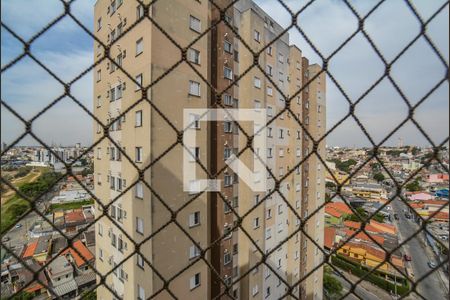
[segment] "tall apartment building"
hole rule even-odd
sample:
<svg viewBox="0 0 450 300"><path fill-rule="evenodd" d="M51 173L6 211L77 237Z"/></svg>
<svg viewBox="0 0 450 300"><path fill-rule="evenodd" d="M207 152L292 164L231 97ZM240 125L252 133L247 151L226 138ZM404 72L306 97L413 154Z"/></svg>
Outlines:
<svg viewBox="0 0 450 300"><path fill-rule="evenodd" d="M312 242L299 231L301 223L297 216L306 217L324 202L324 169L314 155L300 166L296 167L314 147L298 123L302 123L315 140L325 131L325 78L323 73L299 94L299 89L321 70L318 66L309 64L298 47L291 45L287 33L276 39L283 30L270 16L250 0L242 0L230 7L225 14L226 22L216 23L222 17L218 8L207 1L187 0L158 1L146 12L136 1L98 0L95 5L96 37L110 46L109 53L114 62L104 58L104 50L95 42L94 113L105 124L115 120L109 130L111 139L104 139L96 146L95 175L95 192L105 205L113 201L108 212L110 218L102 217L96 226L97 236L96 268L104 275L115 268L106 278L105 284L125 299L143 299L156 294L156 299L170 299L171 295L184 299L227 299L221 296L226 292L238 299L276 299L288 292L286 284L292 285L316 266L323 258ZM179 144L176 130L183 130L183 109L188 108L221 108L267 109L267 165L273 175L267 174L267 192L253 192L224 162L232 153L236 154L247 145L247 138L233 122L195 122L197 145L192 151L196 157L191 163L200 162L213 174L220 170L221 192L194 194L183 191L183 147ZM322 299L322 272L320 268L290 292L305 299ZM323 244L323 216L317 211L303 227L319 246ZM211 30L196 41L186 52L187 62L180 63L181 51L173 41L185 48L208 28L217 23ZM264 72L253 66L241 79L240 75L253 65L254 57L247 47L261 52L259 63ZM247 166L252 166L254 153L248 150L239 157ZM102 285L97 291L98 299L112 299L112 294ZM248 214L241 223L242 229L232 230L238 219L233 210L240 215ZM243 121L240 125L245 132L253 133L253 123ZM96 140L103 137L104 129L96 123L94 130ZM202 168L196 167L197 178L207 178ZM228 6L231 0L216 0L218 7ZM288 98L292 97L290 112L284 111ZM133 241L140 244L139 250L142 255L136 254ZM203 257L194 242L207 250ZM318 144L318 151L323 155L325 142ZM260 264L263 254L269 254L264 264ZM157 24L144 18L147 12ZM116 117L126 111L125 117Z"/></svg>

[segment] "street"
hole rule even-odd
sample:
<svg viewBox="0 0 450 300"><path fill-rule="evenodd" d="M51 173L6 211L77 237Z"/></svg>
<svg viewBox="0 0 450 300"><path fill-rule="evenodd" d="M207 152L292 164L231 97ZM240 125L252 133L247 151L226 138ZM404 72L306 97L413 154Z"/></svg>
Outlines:
<svg viewBox="0 0 450 300"><path fill-rule="evenodd" d="M402 248L402 253L410 255L412 259L411 263L414 273L415 280L417 280L431 270L427 263L430 261L436 261L429 248L425 244L422 232L406 243ZM422 280L416 289L427 299L448 299L448 277L443 276L447 281L446 283L447 287L444 286L444 282L438 273L442 271L435 271ZM408 208L400 199L396 198L391 204L394 212L398 214L399 220L396 221L399 232L399 243L407 239L421 228L411 219L405 218L403 210Z"/></svg>
<svg viewBox="0 0 450 300"><path fill-rule="evenodd" d="M354 300L364 299L365 300L373 300L388 299L390 298L383 297L379 297L379 295L376 295L361 286L365 284L371 284L366 282L362 282L358 284L359 285L355 288L354 294L346 295L345 299ZM343 294L347 293L350 289L351 287L350 283L341 276L335 272L333 272L334 277L341 283L343 287L343 291L342 294ZM353 276L346 272L342 271L342 273L346 278L352 282L355 282L360 279L354 276ZM378 290L377 286L373 288ZM354 295L355 294L360 297L360 298L359 298ZM379 291L383 294L384 292Z"/></svg>

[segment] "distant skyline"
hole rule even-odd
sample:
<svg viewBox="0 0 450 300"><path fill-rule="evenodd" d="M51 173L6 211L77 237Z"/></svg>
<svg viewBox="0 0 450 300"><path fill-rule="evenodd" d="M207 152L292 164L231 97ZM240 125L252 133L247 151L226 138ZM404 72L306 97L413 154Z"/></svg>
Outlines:
<svg viewBox="0 0 450 300"><path fill-rule="evenodd" d="M31 47L32 53L66 83L88 68L93 63L93 43L91 38L67 16L34 41ZM1 99L28 119L32 117L63 93L63 87L44 70L29 58L25 58L8 70L2 73ZM385 71L384 65L362 34L358 34L330 60L329 70L341 85L352 102L356 101ZM343 1L326 0L313 2L298 18L299 24L313 44L326 56L333 52L343 41L357 29L358 21ZM391 61L420 31L420 25L404 1L386 1L365 21L365 29L387 61ZM446 69L422 36L391 68L391 75L405 96L415 104L439 81L445 78ZM89 115L69 98L64 98L33 123L33 132L47 143L68 145L80 142L84 145L92 144L93 125ZM408 107L390 82L386 78L356 106L355 112L364 127L377 144L408 115ZM5 0L1 2L2 21L27 41L51 20L63 13L64 9L60 1ZM449 136L448 81L445 81L416 111L415 118L437 145ZM347 120L328 136L326 144L330 147L335 146L361 147L370 145L354 120ZM448 22L449 10L448 5L427 27L427 32L448 64L449 56ZM348 102L329 78L327 84L327 124L329 129L348 112ZM71 92L89 111L93 108L92 72L88 72L72 85ZM1 141L9 144L25 130L24 125L2 106ZM430 145L409 120L406 125L387 141L387 145L397 145L399 136L403 138L405 144L424 146ZM22 53L22 45L2 27L1 48L2 67ZM289 26L291 18L288 12L276 0L257 0L256 2L284 27ZM76 0L72 6L72 12L87 28L92 29L94 0ZM321 60L296 29L291 29L291 38L312 62L321 65ZM445 1L412 1L422 18L428 19ZM365 15L378 1L350 1L360 15ZM305 1L284 0L294 12L304 5ZM31 137L22 140L20 144L38 144Z"/></svg>

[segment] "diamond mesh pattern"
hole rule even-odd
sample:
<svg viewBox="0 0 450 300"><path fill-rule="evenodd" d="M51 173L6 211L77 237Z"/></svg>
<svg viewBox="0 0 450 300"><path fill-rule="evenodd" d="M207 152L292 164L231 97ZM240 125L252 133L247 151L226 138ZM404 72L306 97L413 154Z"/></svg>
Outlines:
<svg viewBox="0 0 450 300"><path fill-rule="evenodd" d="M328 263L335 250L328 254L304 229L304 224L320 210L324 209L325 203L309 214L307 218L302 218L279 190L281 183L312 156L316 156L331 175L332 173L325 163L326 159L318 153L319 143L324 143L326 138L347 119L354 120L370 142L373 152L366 162L360 165L350 174L349 180L368 163L376 161L395 183L396 192L387 202L365 220L362 227L346 240L348 241L363 231L379 247L384 248L366 232L365 226L372 217L395 199L400 199L405 205L410 206L402 193L406 184L433 162L438 162L447 173L449 168L439 159L440 148L448 143L448 137L439 144L435 144L414 116L415 110L425 102L433 92L448 81L448 63L429 35L427 27L441 12L448 8L450 2L446 2L427 19L422 18L410 0L404 1L420 25L421 31L391 60L387 60L365 29L365 20L387 1L381 0L369 11L362 16L348 0L343 1L358 23L358 28L326 57L307 35L298 21L315 0L307 1L299 11L294 11L282 0L275 0L291 15L292 23L273 40L256 52L250 47L246 41L225 17L225 13L239 0L229 1L228 7L221 7L212 0L209 0L211 6L215 6L221 13L220 21L214 22L195 39L187 45L181 45L164 30L149 14L150 7L161 0L154 0L147 4L137 0L144 8L144 16L128 26L121 36L110 44L103 43L99 38L77 19L70 9L76 0L68 1L60 0L64 7L64 12L54 19L28 40L24 40L10 25L0 21L3 28L23 45L23 53L1 68L2 74L27 57L36 63L64 87L64 92L30 119L25 119L21 114L2 99L0 104L25 125L25 131L2 151L2 156L26 136L31 136L54 155L58 157L57 153L33 132L33 123L41 116L64 98L68 97L104 129L102 138L96 141L72 163L63 162L68 173L57 178L54 187L68 176L73 176L72 167L75 162L91 151L105 139L118 148L126 161L135 168L138 178L106 205L95 195L75 175L74 178L90 195L102 209L90 226L94 226L100 218L108 218L133 245L134 250L106 274L99 273L93 264L88 263L100 279L93 290L102 285L108 289L116 298L121 298L112 288L105 284L105 278L119 268L121 264L140 253L145 262L160 279L164 286L152 294L151 299L164 292L175 299L179 298L170 289L171 282L199 261L203 261L214 275L221 277L206 256L208 251L227 236L222 236L202 249L196 241L177 220L178 214L203 193L197 195L177 209L172 209L154 187L145 180L144 173L179 145L187 149L183 143L184 129L179 129L147 96L149 90L184 62L197 74L216 96L215 106L226 109L221 100L224 92L235 85L253 69L258 69L286 101L285 108L268 121L267 126L274 122L283 113L290 112L303 132L309 137L313 145L313 150L281 178L277 178L267 166L267 170L275 183L275 188L250 210L240 216L233 207L229 207L237 220L232 230L238 229L254 244L261 257L260 262L233 280L231 285L221 278L221 283L226 288L217 298L226 296L234 300L231 287L260 265L266 265L287 287L284 298L289 296L294 299L299 299L299 295L294 293L294 289L319 268L326 264L336 271L336 266ZM146 20L150 21L180 52L180 59L147 86L141 86L142 97L119 115L106 124L100 120L71 93L71 86L105 60L110 62L133 82L139 85L133 76L110 56L110 49L138 24ZM266 261L277 247L266 254L252 238L251 234L242 226L243 220L267 199L276 193L279 195L295 216L301 220L301 226L278 245L279 247L299 232L323 252L323 263L311 270L292 285L287 281ZM44 35L65 17L69 18L104 49L104 56L69 82L63 81L33 54L31 47L36 39ZM235 35L243 47L253 55L254 63L243 71L222 91L216 89L192 64L187 58L187 50L198 41L207 35L220 23L225 24ZM110 135L110 130L113 123L129 112L140 103L147 103L170 127L178 138L167 149L142 169L138 166ZM286 95L260 65L259 59L266 49L289 30L297 30L306 42L322 60L322 70L309 80L293 95ZM290 104L312 82L324 72L348 103L348 113L332 127L320 139L314 139L302 122L291 109ZM330 62L357 34L361 33L384 64L385 71L358 99L352 101L336 77L329 68ZM138 244L108 213L110 207L122 196L133 189L137 182L143 182L157 200L165 207L171 216L163 226L155 230ZM419 38L424 38L446 70L444 75L424 97L414 104L410 101L391 74L391 68ZM378 150L383 144L404 126L407 122L411 122L432 146L434 150L433 154L420 169L416 170L405 183L398 183L390 170L379 156ZM355 112L355 108L385 79L391 83L409 109L407 117L402 121L378 143L374 141ZM200 256L192 261L169 278L165 278L141 252L141 246L159 233L171 224L181 230L188 239L201 250ZM68 241L68 248L87 229L79 231L75 236L69 236L56 227L37 207L36 203L51 190L44 192L33 198L28 197L19 191L12 183L2 176L1 181L29 203L31 208L3 232L1 237L23 218L32 213L36 213L47 222ZM422 222L419 230L392 250L387 252L386 259L355 283L348 281L351 287L348 293L342 296L342 300L350 294L362 299L355 291L361 281L389 261L391 254L422 232L432 234L427 227L429 221L418 215ZM411 291L401 297L404 298L410 294L426 299L417 288L420 282L448 262L448 259L413 282L410 278ZM253 135L249 134L240 126L239 122L235 122L240 131L248 140L247 146L240 150L236 156L240 157L248 149L258 156L252 146ZM33 270L27 264L23 264L34 276L34 280L44 285L37 276L58 256L55 256L38 270ZM225 167L213 175L201 161L197 160L198 164L211 180L224 172ZM348 205L349 201L342 193L342 184L333 176L337 186L336 193L330 197L340 196ZM21 260L2 240L1 245L17 259ZM391 264L398 272L408 278L403 270ZM449 247L436 239L447 252ZM18 294L31 284L31 282L22 287L17 293ZM51 294L57 297L51 287L47 287ZM225 202L225 197L219 192L219 198ZM434 215L446 207L442 206Z"/></svg>

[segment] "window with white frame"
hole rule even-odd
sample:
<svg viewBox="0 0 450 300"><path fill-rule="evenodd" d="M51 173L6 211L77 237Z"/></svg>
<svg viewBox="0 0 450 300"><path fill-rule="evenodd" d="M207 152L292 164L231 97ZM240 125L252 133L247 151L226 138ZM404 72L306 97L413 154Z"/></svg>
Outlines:
<svg viewBox="0 0 450 300"><path fill-rule="evenodd" d="M200 254L200 250L197 246L193 245L191 247L190 245L189 252L189 259L192 259L198 257Z"/></svg>
<svg viewBox="0 0 450 300"><path fill-rule="evenodd" d="M231 121L224 121L224 132L229 133L231 133L233 128L232 123Z"/></svg>
<svg viewBox="0 0 450 300"><path fill-rule="evenodd" d="M257 295L258 291L258 285L255 285L252 289L252 296L253 296Z"/></svg>
<svg viewBox="0 0 450 300"><path fill-rule="evenodd" d="M135 147L135 162L142 162L143 158L143 148L141 147Z"/></svg>
<svg viewBox="0 0 450 300"><path fill-rule="evenodd" d="M269 86L267 88L267 94L268 96L272 96L273 94L273 88Z"/></svg>
<svg viewBox="0 0 450 300"><path fill-rule="evenodd" d="M191 290L199 286L200 286L200 273L196 273L195 275L190 278L190 288Z"/></svg>
<svg viewBox="0 0 450 300"><path fill-rule="evenodd" d="M233 78L233 73L232 69L228 68L229 67L224 67L224 78L232 80Z"/></svg>
<svg viewBox="0 0 450 300"><path fill-rule="evenodd" d="M140 182L136 183L135 188L135 197L141 199L143 199L144 196L143 183L139 181Z"/></svg>
<svg viewBox="0 0 450 300"><path fill-rule="evenodd" d="M98 70L97 71L97 77L96 75L97 82L101 81L101 69L100 69Z"/></svg>
<svg viewBox="0 0 450 300"><path fill-rule="evenodd" d="M254 40L258 42L260 42L261 36L259 31L255 30L254 31Z"/></svg>
<svg viewBox="0 0 450 300"><path fill-rule="evenodd" d="M139 254L136 254L136 260L137 258L136 262L137 266L138 266L143 269L145 264L145 262L143 256Z"/></svg>
<svg viewBox="0 0 450 300"><path fill-rule="evenodd" d="M136 217L136 232L142 234L144 233L144 222L142 218Z"/></svg>
<svg viewBox="0 0 450 300"><path fill-rule="evenodd" d="M136 91L140 90L143 84L143 76L142 74L138 74L135 78L136 85L135 90Z"/></svg>
<svg viewBox="0 0 450 300"><path fill-rule="evenodd" d="M233 49L232 44L228 41L224 41L224 51L228 53L233 53Z"/></svg>
<svg viewBox="0 0 450 300"><path fill-rule="evenodd" d="M265 232L265 236L266 240L271 238L272 235L271 228L267 228Z"/></svg>
<svg viewBox="0 0 450 300"><path fill-rule="evenodd" d="M142 125L142 112L143 114L142 110L140 110L135 112L135 127L141 127Z"/></svg>
<svg viewBox="0 0 450 300"><path fill-rule="evenodd" d="M225 147L224 150L224 160L226 160L231 157L232 153L233 153L233 149L228 147Z"/></svg>
<svg viewBox="0 0 450 300"><path fill-rule="evenodd" d="M139 4L136 8L136 15L137 19L141 19L144 15L144 9L143 5L140 4L140 6Z"/></svg>
<svg viewBox="0 0 450 300"><path fill-rule="evenodd" d="M198 211L195 212L190 214L189 217L189 227L194 227L200 225L200 212Z"/></svg>
<svg viewBox="0 0 450 300"><path fill-rule="evenodd" d="M136 41L136 56L142 53L144 49L144 45L143 38L141 38Z"/></svg>
<svg viewBox="0 0 450 300"><path fill-rule="evenodd" d="M256 229L260 227L259 217L257 217L253 219L253 228Z"/></svg>
<svg viewBox="0 0 450 300"><path fill-rule="evenodd" d="M139 285L138 286L138 300L143 300L147 299L145 297L145 291L143 287Z"/></svg>
<svg viewBox="0 0 450 300"><path fill-rule="evenodd" d="M195 96L200 96L200 83L195 81L190 80L189 83L189 94Z"/></svg>
<svg viewBox="0 0 450 300"><path fill-rule="evenodd" d="M224 106L225 105L229 105L229 106L233 105L233 100L232 96L228 94L224 94L223 97Z"/></svg>
<svg viewBox="0 0 450 300"><path fill-rule="evenodd" d="M267 106L267 116L273 116L273 108L271 106Z"/></svg>
<svg viewBox="0 0 450 300"><path fill-rule="evenodd" d="M193 16L190 16L190 19L189 28L194 31L199 33L200 31L201 33L201 21L197 18Z"/></svg>
<svg viewBox="0 0 450 300"><path fill-rule="evenodd" d="M200 51L199 51L195 49L190 48L188 52L188 57L189 61L195 64L200 64Z"/></svg>
<svg viewBox="0 0 450 300"><path fill-rule="evenodd" d="M270 76L274 75L273 74L273 69L271 65L266 65L266 73Z"/></svg>
<svg viewBox="0 0 450 300"><path fill-rule="evenodd" d="M261 88L261 82L260 78L256 77L254 77L254 87L259 88Z"/></svg>

